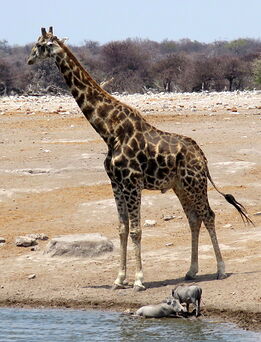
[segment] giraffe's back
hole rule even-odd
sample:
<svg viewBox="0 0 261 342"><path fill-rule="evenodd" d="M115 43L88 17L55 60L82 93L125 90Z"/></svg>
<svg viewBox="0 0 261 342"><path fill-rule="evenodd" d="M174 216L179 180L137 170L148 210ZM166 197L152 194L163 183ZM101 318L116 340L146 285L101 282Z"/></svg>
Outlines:
<svg viewBox="0 0 261 342"><path fill-rule="evenodd" d="M206 165L206 159L203 152L194 140L188 137L164 132L156 129L152 129L144 134L144 150L139 152L137 156L143 176L144 186L145 189L158 189L164 191L171 188L174 188L177 184L182 187L186 185L194 187L198 177L199 179L203 173L205 179Z"/></svg>

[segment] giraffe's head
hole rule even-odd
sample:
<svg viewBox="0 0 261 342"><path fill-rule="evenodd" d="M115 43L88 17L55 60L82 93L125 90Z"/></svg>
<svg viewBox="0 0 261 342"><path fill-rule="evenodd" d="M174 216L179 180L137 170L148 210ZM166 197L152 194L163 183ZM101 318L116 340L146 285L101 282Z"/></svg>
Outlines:
<svg viewBox="0 0 261 342"><path fill-rule="evenodd" d="M27 61L28 64L33 64L40 60L42 60L50 57L54 57L58 52L62 50L61 46L60 46L59 42L63 42L65 40L60 40L55 36L53 34L53 29L54 28L50 27L48 32L47 33L45 28L42 28L41 31L42 34L38 39L36 43L32 48L30 55Z"/></svg>

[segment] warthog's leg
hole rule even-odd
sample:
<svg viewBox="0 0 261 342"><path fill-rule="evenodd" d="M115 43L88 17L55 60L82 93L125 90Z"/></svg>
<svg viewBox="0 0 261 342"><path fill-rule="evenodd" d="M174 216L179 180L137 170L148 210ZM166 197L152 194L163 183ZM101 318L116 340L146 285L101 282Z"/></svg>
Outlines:
<svg viewBox="0 0 261 342"><path fill-rule="evenodd" d="M200 299L196 300L196 317L198 317L200 313Z"/></svg>

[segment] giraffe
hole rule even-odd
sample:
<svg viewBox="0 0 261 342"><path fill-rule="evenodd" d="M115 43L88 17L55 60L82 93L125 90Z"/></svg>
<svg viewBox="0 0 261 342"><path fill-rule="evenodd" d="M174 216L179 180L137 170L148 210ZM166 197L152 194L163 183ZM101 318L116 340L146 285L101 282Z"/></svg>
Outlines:
<svg viewBox="0 0 261 342"><path fill-rule="evenodd" d="M225 266L218 243L215 227L215 215L209 205L207 193L207 185L208 179L217 191L231 204L238 210L244 222L252 223L244 207L230 194L225 194L218 189L211 178L204 153L193 139L182 135L162 131L154 127L145 120L137 110L121 102L105 91L90 75L84 68L66 45L64 39L59 39L52 33L54 28L50 27L48 33L45 28L41 28L41 35L34 46L28 59L28 64L33 64L39 60L50 58L54 60L83 114L107 145L108 152L104 162L105 169L110 179L119 218L118 232L120 240L120 264L118 273L112 289L124 288L126 278L127 250L128 236L130 235L134 248L135 260L135 279L133 287L135 291L145 290L141 258L141 239L142 233L140 219L141 193L143 189L166 191L172 189L177 196L187 217L191 232L191 260L190 267L184 278L189 279L194 279L198 271L198 242L200 227L203 222L210 236L214 250L217 264L217 278L222 279L226 277Z"/></svg>

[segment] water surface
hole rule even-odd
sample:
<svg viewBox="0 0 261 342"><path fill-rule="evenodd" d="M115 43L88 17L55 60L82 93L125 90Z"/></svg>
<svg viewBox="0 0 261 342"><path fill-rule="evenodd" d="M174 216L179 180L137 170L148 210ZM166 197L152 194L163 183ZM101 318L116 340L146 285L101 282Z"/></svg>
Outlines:
<svg viewBox="0 0 261 342"><path fill-rule="evenodd" d="M136 341L140 342L163 341L183 341L192 342L196 341L249 342L256 342L261 341L261 333L245 331L236 327L235 325L227 323L219 323L203 320L190 320L170 318L171 319L144 319L127 316L119 313L90 310L86 311L78 310L42 309L24 309L0 308L0 342L58 342L111 341Z"/></svg>

